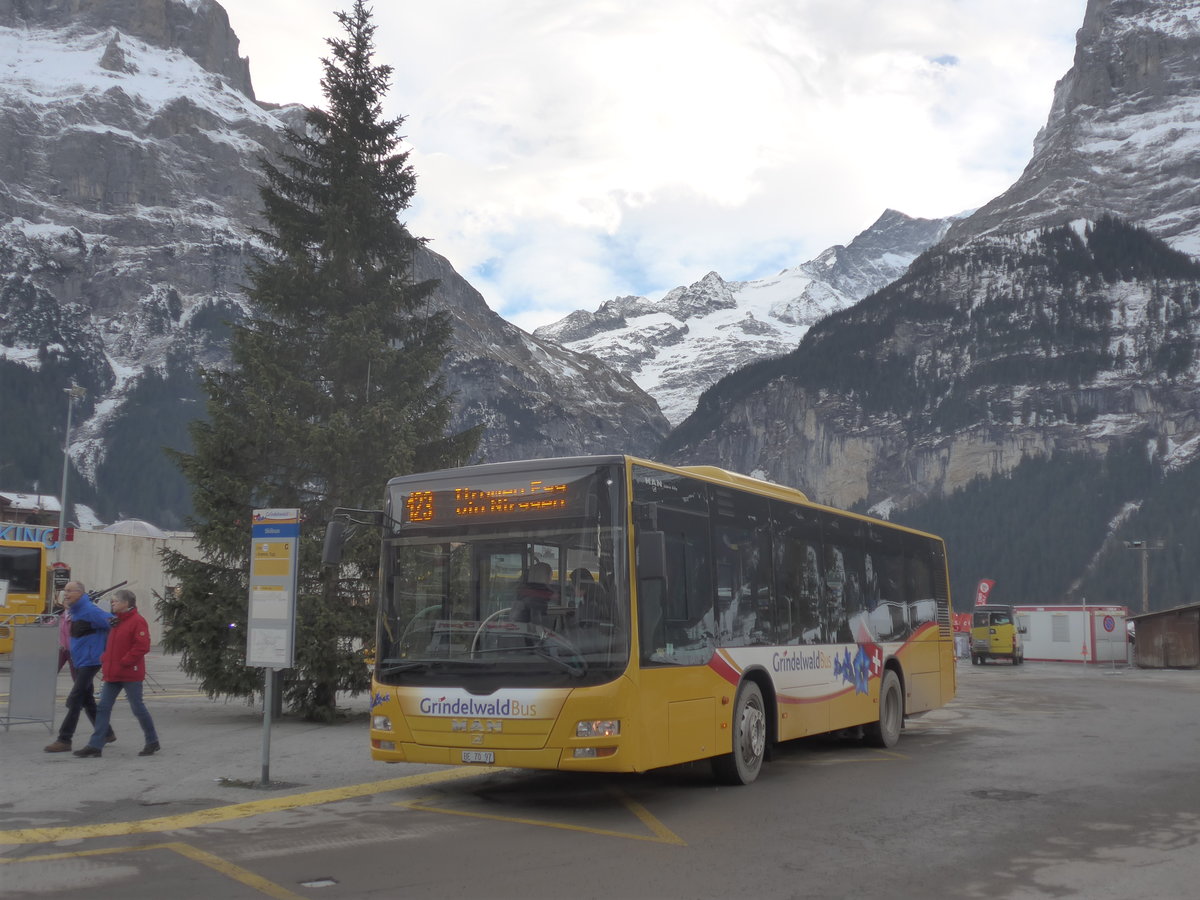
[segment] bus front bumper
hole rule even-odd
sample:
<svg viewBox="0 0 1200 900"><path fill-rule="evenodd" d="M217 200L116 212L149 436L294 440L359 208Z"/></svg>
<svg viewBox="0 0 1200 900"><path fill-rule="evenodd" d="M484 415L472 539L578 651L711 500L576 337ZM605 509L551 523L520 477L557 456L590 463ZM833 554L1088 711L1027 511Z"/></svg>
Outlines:
<svg viewBox="0 0 1200 900"><path fill-rule="evenodd" d="M466 749L459 747L432 746L405 742L395 743L392 749L386 745L393 742L372 739L371 755L373 759L393 763L402 762L441 765L470 765L482 768L515 768L607 772L634 771L629 765L623 762L618 748L611 747L518 749L494 748ZM577 752L589 753L596 749L601 755L576 755Z"/></svg>

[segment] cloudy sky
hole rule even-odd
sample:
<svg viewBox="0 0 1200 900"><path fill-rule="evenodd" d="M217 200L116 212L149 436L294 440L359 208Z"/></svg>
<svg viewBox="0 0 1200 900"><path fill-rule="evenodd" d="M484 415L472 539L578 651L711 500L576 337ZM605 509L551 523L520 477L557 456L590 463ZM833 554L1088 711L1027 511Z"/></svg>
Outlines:
<svg viewBox="0 0 1200 900"><path fill-rule="evenodd" d="M419 179L417 198L406 220L509 320L528 329L623 294L657 295L716 271L729 281L759 278L810 259L830 245L847 242L890 207L914 216L937 217L977 207L1010 186L1029 160L1033 139L1048 115L1054 84L1070 67L1085 0L404 0L376 0L377 60L395 68L387 114L406 116L404 131ZM259 100L323 104L319 78L326 37L340 33L333 13L351 0L222 0L249 64Z"/></svg>

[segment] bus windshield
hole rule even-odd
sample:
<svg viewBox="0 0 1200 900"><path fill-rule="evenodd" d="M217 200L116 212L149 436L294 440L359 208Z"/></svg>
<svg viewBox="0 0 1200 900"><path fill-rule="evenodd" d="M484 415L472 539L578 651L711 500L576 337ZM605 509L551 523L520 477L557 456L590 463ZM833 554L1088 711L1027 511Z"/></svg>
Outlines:
<svg viewBox="0 0 1200 900"><path fill-rule="evenodd" d="M384 583L376 657L376 680L383 684L459 686L482 694L500 687L568 687L612 681L626 669L629 650L629 582L623 533L621 468L613 465L570 467L534 472L502 465L451 478L432 476L395 479L389 488L389 502L398 525L386 541L383 562Z"/></svg>

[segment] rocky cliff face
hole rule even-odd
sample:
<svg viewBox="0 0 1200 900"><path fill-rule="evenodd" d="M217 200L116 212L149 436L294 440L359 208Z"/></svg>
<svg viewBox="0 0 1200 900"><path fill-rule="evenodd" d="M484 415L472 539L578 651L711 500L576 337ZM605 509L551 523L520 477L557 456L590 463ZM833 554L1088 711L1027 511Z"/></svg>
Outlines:
<svg viewBox="0 0 1200 900"><path fill-rule="evenodd" d="M1137 438L1167 465L1200 455L1200 266L1148 234L1111 219L1094 226L979 238L962 245L941 244L920 258L900 281L814 327L794 354L733 374L703 397L697 410L668 440L668 455L677 462L712 462L801 488L820 501L844 507L860 504L906 505L964 487L975 478L1009 473L1025 458L1078 450L1101 454L1115 442Z"/></svg>
<svg viewBox="0 0 1200 900"><path fill-rule="evenodd" d="M911 266L901 281L811 329L794 355L731 375L701 398L697 411L669 438L669 456L678 461L712 461L800 487L826 503L907 504L948 493L979 477L1010 472L1022 459L1078 449L1101 454L1116 440L1144 439L1155 459L1170 466L1195 458L1200 448L1196 279L1185 256L1173 256L1149 235L1194 254L1200 247L1200 171L1194 153L1200 134L1200 9L1187 0L1089 0L1073 68L1057 85L1048 123L1037 139L1032 161L1013 187L969 217L953 223L944 240ZM1148 234L1106 219L1111 214L1144 224Z"/></svg>
<svg viewBox="0 0 1200 900"><path fill-rule="evenodd" d="M656 399L669 420L677 424L692 412L702 391L730 372L755 362L791 352L814 322L857 301L901 276L914 258L944 235L952 219L916 219L888 209L874 224L847 244L831 247L812 260L767 278L746 282L727 282L714 271L692 285L671 290L659 302L640 297L621 297L603 303L595 312L577 311L555 323L535 330L535 335L576 351L594 354L625 373Z"/></svg>
<svg viewBox="0 0 1200 900"><path fill-rule="evenodd" d="M1195 150L1200 143L1200 103L1196 102L1200 73L1200 9L1193 0L1089 0L1072 68L1057 84L1048 120L1036 139L1032 158L1018 181L1007 191L949 230L949 240L962 240L981 234L1008 232L1113 214L1143 225L1181 251L1200 256L1200 161Z"/></svg>
<svg viewBox="0 0 1200 900"><path fill-rule="evenodd" d="M198 366L224 364L228 322L244 314L243 283L257 247L252 231L259 221L259 159L280 153L282 128L302 123L303 108L267 106L254 102L248 67L222 8L209 0L0 0L0 58L11 61L0 73L0 266L0 386L11 443L0 437L4 476L22 488L58 469L41 463L61 440L60 391L72 378L88 390L88 399L77 407L71 454L76 467L99 489L103 510L178 523L153 511L118 506L125 492L106 455L115 441L146 458L125 460L125 471L179 479L160 452L163 443L181 446L187 422L200 412L193 383ZM669 427L653 399L599 361L542 342L501 320L443 258L428 252L420 266L443 281L435 300L455 317L455 346L445 374L459 392L458 425L485 424L483 454L491 460L616 449L651 454ZM152 441L123 440L133 420L172 427ZM51 415L23 410L30 395L54 404ZM166 388L138 392L151 375L166 379ZM43 448L26 459L24 445Z"/></svg>

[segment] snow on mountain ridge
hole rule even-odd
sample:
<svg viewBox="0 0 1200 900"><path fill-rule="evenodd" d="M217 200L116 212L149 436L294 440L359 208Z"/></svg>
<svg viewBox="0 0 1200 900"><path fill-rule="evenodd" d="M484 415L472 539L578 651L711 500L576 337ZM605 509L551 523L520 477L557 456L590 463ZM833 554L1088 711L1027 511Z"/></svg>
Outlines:
<svg viewBox="0 0 1200 900"><path fill-rule="evenodd" d="M847 307L900 276L921 252L941 238L951 219L923 220L889 210L848 245L831 247L812 260L784 270L775 276L749 281L726 282L714 271L692 285L672 289L659 302L629 295L604 302L593 314L580 310L535 331L537 337L558 342L570 350L593 354L630 375L641 388L654 397L672 425L688 417L702 392L725 375L752 362L792 351L812 324L835 311Z"/></svg>
<svg viewBox="0 0 1200 900"><path fill-rule="evenodd" d="M93 94L104 93L117 88L143 101L149 113L156 112L173 100L186 97L227 122L250 118L267 125L277 124L276 116L178 49L163 49L113 28L101 33L45 28L12 28L0 26L0 58L8 60L1 85L5 93L19 100L22 94L31 105L75 104ZM114 43L119 45L126 61L124 69L114 70L100 66L105 53Z"/></svg>

